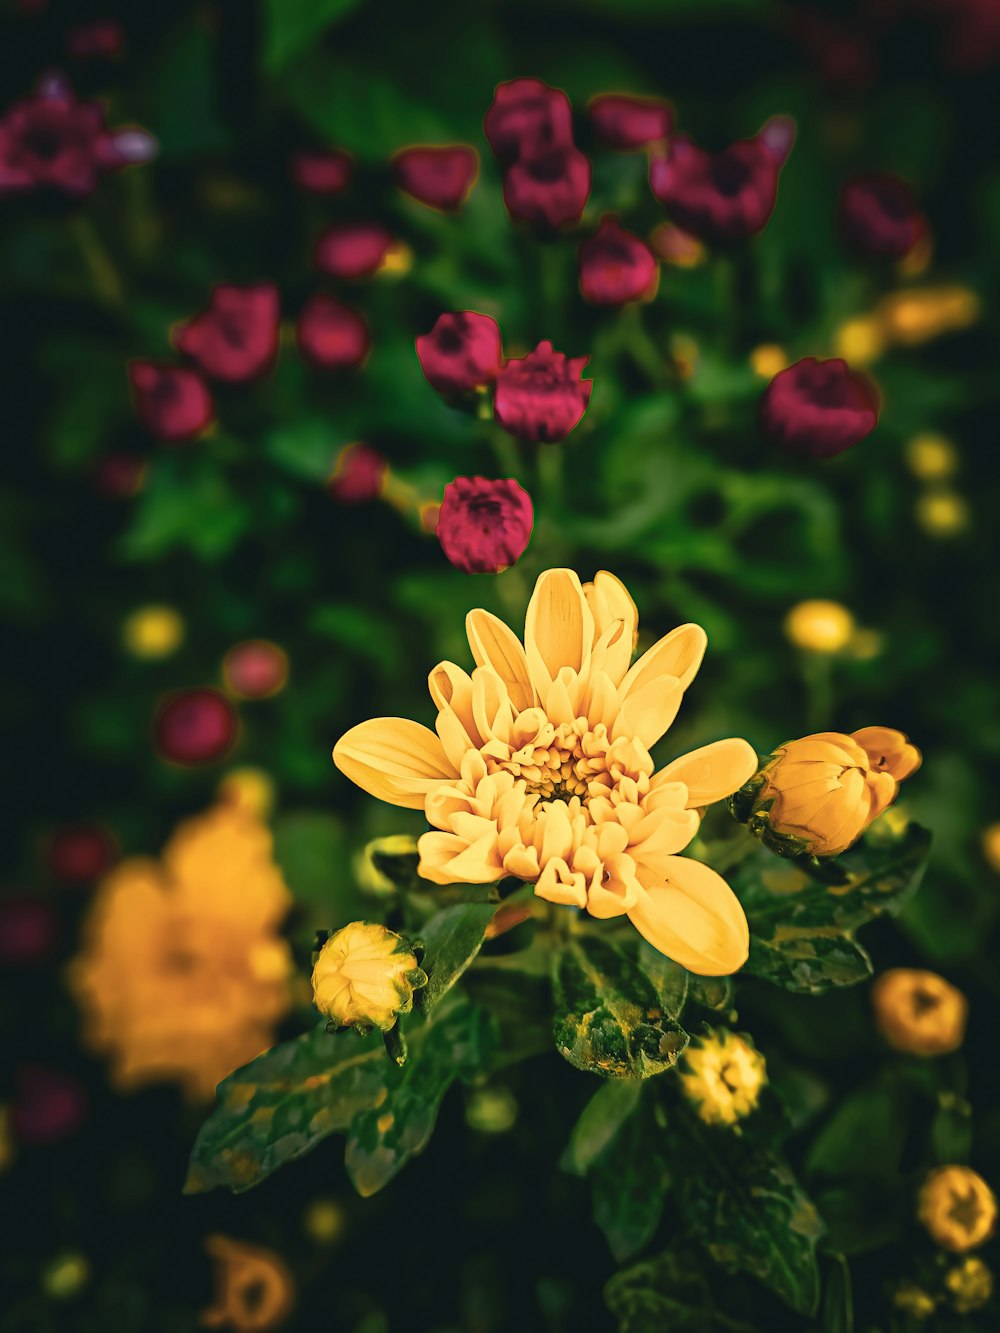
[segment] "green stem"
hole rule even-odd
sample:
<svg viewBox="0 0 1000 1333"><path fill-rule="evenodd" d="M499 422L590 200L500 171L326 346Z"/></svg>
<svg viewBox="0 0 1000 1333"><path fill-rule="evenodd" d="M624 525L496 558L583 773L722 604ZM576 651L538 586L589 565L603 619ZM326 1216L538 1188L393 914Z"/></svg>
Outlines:
<svg viewBox="0 0 1000 1333"><path fill-rule="evenodd" d="M81 212L73 221L72 229L97 295L105 303L111 305L122 305L125 294L124 285L118 270L91 219Z"/></svg>
<svg viewBox="0 0 1000 1333"><path fill-rule="evenodd" d="M806 713L810 730L819 731L828 729L831 724L833 708L833 670L831 658L824 653L810 653L803 656L803 676L806 687Z"/></svg>
<svg viewBox="0 0 1000 1333"><path fill-rule="evenodd" d="M518 446L516 440L501 429L495 427L490 430L489 437L489 443L501 472L507 477L517 479L522 471L522 463Z"/></svg>
<svg viewBox="0 0 1000 1333"><path fill-rule="evenodd" d="M720 354L727 358L735 355L738 348L739 332L738 289L736 260L730 255L717 255L713 262L717 313L717 344Z"/></svg>

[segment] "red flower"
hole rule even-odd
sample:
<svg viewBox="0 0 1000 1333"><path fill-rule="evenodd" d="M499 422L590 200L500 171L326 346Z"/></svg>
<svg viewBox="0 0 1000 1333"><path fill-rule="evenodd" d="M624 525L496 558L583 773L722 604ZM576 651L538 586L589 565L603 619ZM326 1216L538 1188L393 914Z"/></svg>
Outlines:
<svg viewBox="0 0 1000 1333"><path fill-rule="evenodd" d="M516 221L523 221L554 229L563 225L579 221L587 202L591 186L591 167L586 155L571 145L533 157L520 159L505 172L503 184L503 197L510 217Z"/></svg>
<svg viewBox="0 0 1000 1333"><path fill-rule="evenodd" d="M400 189L425 205L445 211L455 211L464 204L476 180L479 166L478 153L466 144L447 147L411 147L398 152L393 159L393 171L396 182Z"/></svg>
<svg viewBox="0 0 1000 1333"><path fill-rule="evenodd" d="M254 700L268 698L280 692L287 682L289 671L288 655L277 645L265 640L248 640L232 647L226 654L223 661L223 678L228 690L239 698Z"/></svg>
<svg viewBox="0 0 1000 1333"><path fill-rule="evenodd" d="M512 435L532 441L553 442L563 439L581 420L590 400L593 382L580 379L590 357L570 358L553 350L552 342L544 341L525 358L508 361L497 376L494 400L494 414L500 425Z"/></svg>
<svg viewBox="0 0 1000 1333"><path fill-rule="evenodd" d="M332 497L339 502L348 504L361 503L377 499L381 495L387 470L386 459L376 450L364 443L354 443L345 447L339 454L334 471L327 484L327 488Z"/></svg>
<svg viewBox="0 0 1000 1333"><path fill-rule="evenodd" d="M144 428L156 438L171 442L187 441L197 435L214 419L214 406L207 386L198 371L184 367L164 366L148 361L133 361L128 368L137 415Z"/></svg>
<svg viewBox="0 0 1000 1333"><path fill-rule="evenodd" d="M650 166L650 185L655 195L683 229L709 242L725 244L743 240L761 231L769 219L776 201L779 174L794 141L794 123L788 117L775 117L752 139L737 142L718 153L708 153L683 135L669 140L666 156L654 159Z"/></svg>
<svg viewBox="0 0 1000 1333"><path fill-rule="evenodd" d="M562 149L572 146L572 114L570 102L565 93L533 78L522 78L499 84L496 89L494 99L484 119L485 134L495 154L502 163L509 164L525 156L538 156L554 149Z"/></svg>
<svg viewBox="0 0 1000 1333"><path fill-rule="evenodd" d="M237 738L238 720L232 704L220 691L210 688L195 688L174 693L161 702L154 720L154 745L161 758L180 765L191 766L210 763L222 758L231 748Z"/></svg>
<svg viewBox="0 0 1000 1333"><path fill-rule="evenodd" d="M362 315L329 295L319 293L310 297L303 306L297 322L297 338L300 351L306 360L319 369L337 370L359 366L370 352L371 341L367 323Z"/></svg>
<svg viewBox="0 0 1000 1333"><path fill-rule="evenodd" d="M43 899L25 894L3 900L0 904L0 963L6 966L30 965L45 959L55 946L58 930L57 916L51 905Z"/></svg>
<svg viewBox="0 0 1000 1333"><path fill-rule="evenodd" d="M110 18L100 18L78 24L67 30L66 37L66 46L68 54L74 59L85 60L93 58L106 59L115 57L123 51L125 42L123 29L118 21Z"/></svg>
<svg viewBox="0 0 1000 1333"><path fill-rule="evenodd" d="M106 871L116 858L117 846L114 838L108 830L96 825L75 825L59 829L52 838L48 853L49 868L56 878L67 883L84 884L97 878Z"/></svg>
<svg viewBox="0 0 1000 1333"><path fill-rule="evenodd" d="M333 277L343 279L356 279L368 277L376 272L395 243L392 235L382 224L374 222L340 223L330 228L320 238L315 249L315 263L321 271Z"/></svg>
<svg viewBox="0 0 1000 1333"><path fill-rule="evenodd" d="M533 508L531 498L515 480L458 477L446 486L437 521L436 532L445 555L452 564L467 573L498 573L514 564L527 547L533 527Z"/></svg>
<svg viewBox="0 0 1000 1333"><path fill-rule="evenodd" d="M489 316L469 311L442 313L429 333L416 337L415 344L420 366L429 383L442 394L463 393L494 381L502 365L501 333L496 321Z"/></svg>
<svg viewBox="0 0 1000 1333"><path fill-rule="evenodd" d="M669 104L661 100L620 95L601 95L592 100L589 108L591 120L597 138L613 149L624 151L638 149L666 138L672 122L672 113Z"/></svg>
<svg viewBox="0 0 1000 1333"><path fill-rule="evenodd" d="M272 368L278 353L280 309L279 292L272 283L243 287L223 283L213 288L208 309L185 325L176 336L176 345L181 352L195 360L205 375L218 380L235 383L256 379Z"/></svg>
<svg viewBox="0 0 1000 1333"><path fill-rule="evenodd" d="M348 153L337 149L323 150L301 149L294 153L291 160L291 173L294 183L302 189L314 194L333 195L343 192L349 186L353 173L353 159Z"/></svg>
<svg viewBox="0 0 1000 1333"><path fill-rule="evenodd" d="M11 1122L17 1138L23 1143L33 1145L50 1145L74 1133L86 1116L87 1098L85 1090L75 1078L61 1071L30 1065L22 1067L15 1072L15 1094L11 1108Z"/></svg>
<svg viewBox="0 0 1000 1333"><path fill-rule="evenodd" d="M582 243L579 250L580 290L585 299L593 304L616 305L650 296L655 293L659 279L659 264L646 244L637 237L621 228L617 220L610 216L602 219L596 234Z"/></svg>
<svg viewBox="0 0 1000 1333"><path fill-rule="evenodd" d="M839 223L844 237L853 248L864 254L881 258L900 258L909 252L926 232L926 222L908 186L887 172L857 176L846 182L841 191L839 206Z"/></svg>
<svg viewBox="0 0 1000 1333"><path fill-rule="evenodd" d="M821 360L809 357L783 370L772 379L761 398L759 408L759 422L764 436L786 451L799 457L829 458L853 447L873 431L878 421L878 402L874 389L866 379L851 370L842 359Z"/></svg>

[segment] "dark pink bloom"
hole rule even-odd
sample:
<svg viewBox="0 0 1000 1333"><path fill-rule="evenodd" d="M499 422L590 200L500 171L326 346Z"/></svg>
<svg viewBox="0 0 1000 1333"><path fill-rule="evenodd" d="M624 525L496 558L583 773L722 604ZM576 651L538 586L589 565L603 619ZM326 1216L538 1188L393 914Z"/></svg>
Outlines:
<svg viewBox="0 0 1000 1333"><path fill-rule="evenodd" d="M706 152L683 135L670 139L665 156L653 159L650 166L650 184L655 197L666 206L673 219L685 230L711 243L726 244L744 240L763 229L770 217L776 202L779 173L794 142L795 124L787 117L774 117L751 139L739 141L717 153Z"/></svg>
<svg viewBox="0 0 1000 1333"><path fill-rule="evenodd" d="M659 264L648 246L637 237L623 229L614 217L603 218L596 234L582 243L579 250L580 290L586 300L595 304L616 305L650 296L656 291L659 279Z"/></svg>
<svg viewBox="0 0 1000 1333"><path fill-rule="evenodd" d="M249 640L235 645L226 653L223 663L223 677L228 689L238 697L251 700L267 698L279 692L287 682L289 671L288 655L278 645L266 640Z"/></svg>
<svg viewBox="0 0 1000 1333"><path fill-rule="evenodd" d="M196 361L204 374L217 380L234 383L256 379L272 368L278 353L280 310L279 292L272 283L242 287L222 283L213 288L207 310L190 321L178 333L175 340L179 350Z"/></svg>
<svg viewBox="0 0 1000 1333"><path fill-rule="evenodd" d="M316 368L333 370L352 368L360 365L369 353L371 341L367 323L362 315L329 295L319 293L308 298L301 311L297 323L297 341L303 357Z"/></svg>
<svg viewBox="0 0 1000 1333"><path fill-rule="evenodd" d="M117 855L117 845L110 831L98 825L81 825L66 826L54 834L49 845L48 858L50 870L56 878L66 883L85 884L99 877L111 866Z"/></svg>
<svg viewBox="0 0 1000 1333"><path fill-rule="evenodd" d="M194 688L173 693L162 701L156 712L153 731L155 748L160 757L175 764L193 766L219 761L232 747L238 734L238 719L232 704L221 691L211 688Z"/></svg>
<svg viewBox="0 0 1000 1333"><path fill-rule="evenodd" d="M501 332L496 322L489 316L469 311L442 313L429 333L417 337L415 341L417 354L423 373L431 385L441 393L464 393L493 382L502 364Z"/></svg>
<svg viewBox="0 0 1000 1333"><path fill-rule="evenodd" d="M589 108L591 120L598 139L610 147L622 151L638 149L666 138L672 122L672 112L669 104L661 100L620 95L601 95L592 100Z"/></svg>
<svg viewBox="0 0 1000 1333"><path fill-rule="evenodd" d="M129 373L137 415L141 424L153 437L170 442L178 442L192 439L214 420L214 406L207 386L199 373L191 368L160 365L147 361L135 361L130 364Z"/></svg>
<svg viewBox="0 0 1000 1333"><path fill-rule="evenodd" d="M50 903L38 897L22 895L0 900L0 964L7 966L20 966L33 964L46 958L54 948L58 931L58 919Z"/></svg>
<svg viewBox="0 0 1000 1333"><path fill-rule="evenodd" d="M926 221L909 188L904 182L886 172L856 176L844 184L839 200L839 224L845 240L858 252L880 258L900 258L909 252L926 232Z"/></svg>
<svg viewBox="0 0 1000 1333"><path fill-rule="evenodd" d="M18 1140L27 1145L50 1145L67 1137L78 1129L85 1117L87 1109L86 1091L75 1078L61 1071L30 1064L17 1070L14 1077L15 1093L10 1110L12 1127Z"/></svg>
<svg viewBox="0 0 1000 1333"><path fill-rule="evenodd" d="M873 431L878 422L879 406L874 388L865 378L850 369L842 359L821 360L809 357L783 370L772 379L761 398L759 408L760 427L765 437L786 451L799 457L829 458L853 447Z"/></svg>
<svg viewBox="0 0 1000 1333"><path fill-rule="evenodd" d="M316 245L315 262L321 271L333 277L343 279L358 279L368 277L376 272L395 243L393 236L382 224L375 222L353 222L334 225L323 233Z"/></svg>
<svg viewBox="0 0 1000 1333"><path fill-rule="evenodd" d="M335 195L344 191L350 183L353 175L353 159L347 152L337 149L322 150L302 149L294 153L291 160L291 173L294 183L307 192L323 195Z"/></svg>
<svg viewBox="0 0 1000 1333"><path fill-rule="evenodd" d="M527 548L533 525L533 508L531 498L515 480L458 477L446 486L437 518L436 533L445 555L452 564L467 573L498 573L514 564Z"/></svg>
<svg viewBox="0 0 1000 1333"><path fill-rule="evenodd" d="M565 93L533 78L522 78L499 84L496 89L494 99L484 119L485 135L498 159L508 165L525 156L536 156L572 146L572 114L570 102Z"/></svg>
<svg viewBox="0 0 1000 1333"><path fill-rule="evenodd" d="M66 46L68 54L73 58L79 60L113 58L123 52L125 41L122 25L116 20L108 18L100 18L72 26L66 33Z"/></svg>
<svg viewBox="0 0 1000 1333"><path fill-rule="evenodd" d="M504 202L511 218L553 229L579 221L589 197L591 185L591 168L589 160L581 151L572 146L555 149L542 155L518 160L505 171L503 183Z"/></svg>
<svg viewBox="0 0 1000 1333"><path fill-rule="evenodd" d="M455 211L464 204L475 182L479 167L478 153L466 144L447 147L416 146L402 150L393 157L393 170L396 183L400 189L425 205L445 211Z"/></svg>
<svg viewBox="0 0 1000 1333"><path fill-rule="evenodd" d="M554 350L551 342L543 341L526 358L509 360L497 376L494 398L494 414L500 425L512 435L532 441L551 442L563 439L582 419L590 400L593 382L580 379L589 357L569 358Z"/></svg>
<svg viewBox="0 0 1000 1333"><path fill-rule="evenodd" d="M381 494L387 470L386 460L377 450L363 443L355 443L345 447L338 456L333 474L327 484L327 488L332 497L342 503L350 504L367 502L378 498Z"/></svg>

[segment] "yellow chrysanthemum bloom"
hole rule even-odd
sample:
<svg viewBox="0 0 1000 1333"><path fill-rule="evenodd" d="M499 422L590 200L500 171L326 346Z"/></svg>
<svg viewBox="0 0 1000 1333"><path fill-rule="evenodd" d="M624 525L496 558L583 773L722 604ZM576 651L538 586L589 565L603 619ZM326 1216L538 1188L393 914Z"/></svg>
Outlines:
<svg viewBox="0 0 1000 1333"><path fill-rule="evenodd" d="M938 1245L955 1252L962 1252L976 1248L991 1236L995 1228L997 1216L997 1205L994 1193L980 1175L971 1168L963 1165L949 1165L932 1170L921 1187L918 1198L918 1218Z"/></svg>
<svg viewBox="0 0 1000 1333"><path fill-rule="evenodd" d="M680 1071L680 1077L684 1093L696 1108L700 1119L709 1124L732 1125L749 1114L757 1105L761 1089L767 1080L765 1059L746 1038L728 1030L719 1028L707 1035L693 1039L684 1053Z"/></svg>
<svg viewBox="0 0 1000 1333"><path fill-rule="evenodd" d="M847 646L855 631L855 622L852 613L840 603L824 599L810 599L795 605L787 614L784 621L784 630L787 638L796 647L810 652L823 653L838 653Z"/></svg>
<svg viewBox="0 0 1000 1333"><path fill-rule="evenodd" d="M476 668L471 674L446 661L431 670L428 688L438 711L435 733L412 721L393 717L367 721L351 729L335 746L334 761L349 778L380 800L424 811L434 830L419 838L419 874L436 884L496 882L509 875L533 884L538 897L607 918L625 914L650 943L694 973L720 976L737 970L747 958L749 935L743 908L725 881L707 865L678 855L697 833L701 808L736 791L757 767L753 750L743 739L722 740L676 759L657 773L649 751L670 727L708 644L704 630L690 623L672 631L630 666L638 629L636 606L620 581L604 571L585 587L571 570L555 569L541 574L528 605L523 645L505 624L483 609L468 613L467 632Z"/></svg>
<svg viewBox="0 0 1000 1333"><path fill-rule="evenodd" d="M225 1327L237 1333L263 1333L278 1328L289 1315L295 1301L295 1282L283 1258L273 1251L222 1235L212 1235L205 1239L205 1250L214 1263L215 1293L213 1304L201 1312L200 1325L206 1328Z"/></svg>
<svg viewBox="0 0 1000 1333"><path fill-rule="evenodd" d="M398 1016L412 1011L414 990L426 984L427 976L420 967L409 941L379 923L353 922L332 934L323 946L314 967L312 978L314 1004L323 1015L341 1027L351 1026L363 1032L376 1028L386 1033L395 1025Z"/></svg>
<svg viewBox="0 0 1000 1333"><path fill-rule="evenodd" d="M950 1053L960 1047L964 1037L968 1005L962 992L934 972L920 969L897 968L885 972L873 982L872 995L876 1026L891 1045L908 1053L927 1057Z"/></svg>
<svg viewBox="0 0 1000 1333"><path fill-rule="evenodd" d="M969 1256L958 1265L947 1272L944 1279L945 1286L950 1294L953 1307L958 1313L965 1314L979 1309L988 1303L992 1296L994 1285L992 1272L984 1262L976 1256Z"/></svg>
<svg viewBox="0 0 1000 1333"><path fill-rule="evenodd" d="M275 1025L289 1009L290 948L276 932L292 901L272 854L271 833L241 807L224 805L179 826L159 861L135 858L122 862L98 888L85 924L83 950L72 966L70 980L84 1015L86 1040L92 1048L112 1055L114 1081L125 1090L157 1080L178 1080L192 1099L210 1099L218 1081L271 1045Z"/></svg>

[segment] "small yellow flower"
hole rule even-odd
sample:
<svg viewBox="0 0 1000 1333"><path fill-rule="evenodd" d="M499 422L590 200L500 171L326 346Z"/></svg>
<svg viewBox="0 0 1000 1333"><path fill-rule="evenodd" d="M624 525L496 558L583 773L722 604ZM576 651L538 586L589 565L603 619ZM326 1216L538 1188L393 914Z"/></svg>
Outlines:
<svg viewBox="0 0 1000 1333"><path fill-rule="evenodd" d="M390 897L395 895L401 887L409 885L416 873L419 856L417 839L408 835L392 835L372 840L357 854L354 864L356 877L360 888L376 897Z"/></svg>
<svg viewBox="0 0 1000 1333"><path fill-rule="evenodd" d="M862 316L845 321L835 332L833 349L836 356L843 358L853 365L860 366L871 364L882 356L886 347L886 341L882 327L879 321L871 317Z"/></svg>
<svg viewBox="0 0 1000 1333"><path fill-rule="evenodd" d="M958 456L954 446L945 436L931 433L922 433L911 438L906 445L906 462L912 473L922 481L939 481L951 476L957 468Z"/></svg>
<svg viewBox="0 0 1000 1333"><path fill-rule="evenodd" d="M961 532L968 526L969 516L968 506L964 498L952 491L944 489L933 489L919 498L916 505L916 515L919 525L931 536L948 538Z"/></svg>
<svg viewBox="0 0 1000 1333"><path fill-rule="evenodd" d="M346 1220L343 1210L333 1198L317 1198L308 1205L303 1218L303 1226L306 1234L318 1243L329 1244L340 1238L346 1226Z"/></svg>
<svg viewBox="0 0 1000 1333"><path fill-rule="evenodd" d="M992 1271L978 1256L968 1256L958 1265L947 1272L944 1279L945 1286L950 1293L953 1306L958 1313L965 1314L979 1309L988 1303L992 1295L994 1286Z"/></svg>
<svg viewBox="0 0 1000 1333"><path fill-rule="evenodd" d="M351 1026L362 1032L377 1028L385 1033L395 1025L398 1016L412 1010L414 990L426 984L427 980L408 940L378 923L353 922L331 935L321 950L312 974L313 995L315 1007L331 1021L342 1027Z"/></svg>
<svg viewBox="0 0 1000 1333"><path fill-rule="evenodd" d="M957 285L902 290L888 295L879 302L874 315L890 340L903 345L917 345L952 332L960 331L976 322L981 312L981 301L977 294L970 289Z"/></svg>
<svg viewBox="0 0 1000 1333"><path fill-rule="evenodd" d="M201 1313L200 1326L208 1328L226 1327L237 1333L264 1333L277 1328L286 1319L294 1304L295 1284L287 1265L276 1252L222 1235L212 1235L205 1239L205 1251L214 1262L215 1276L215 1298L213 1304Z"/></svg>
<svg viewBox="0 0 1000 1333"><path fill-rule="evenodd" d="M413 264L413 250L403 242L395 241L386 250L377 270L378 274L386 274L396 277L401 277L410 272Z"/></svg>
<svg viewBox="0 0 1000 1333"><path fill-rule="evenodd" d="M961 1046L964 1037L967 1015L967 1003L963 993L934 972L918 969L896 968L883 973L873 984L872 995L876 1026L890 1044L901 1051L927 1057L950 1053Z"/></svg>
<svg viewBox="0 0 1000 1333"><path fill-rule="evenodd" d="M1000 872L1000 821L989 825L982 833L982 848L984 857L992 870Z"/></svg>
<svg viewBox="0 0 1000 1333"><path fill-rule="evenodd" d="M952 1165L936 1168L930 1172L920 1190L918 1198L918 1217L936 1243L952 1252L964 1252L978 1247L992 1235L996 1224L997 1206L994 1193L980 1175L971 1168L963 1165Z"/></svg>
<svg viewBox="0 0 1000 1333"><path fill-rule="evenodd" d="M761 1089L767 1080L765 1059L754 1047L749 1039L726 1029L717 1028L707 1035L693 1039L683 1055L680 1077L684 1093L696 1108L698 1115L705 1123L731 1126L746 1116L756 1107Z"/></svg>
<svg viewBox="0 0 1000 1333"><path fill-rule="evenodd" d="M126 620L123 627L123 642L126 649L132 656L142 659L153 660L167 657L178 648L184 637L185 625L179 613L171 607L162 605L149 605L137 609Z"/></svg>
<svg viewBox="0 0 1000 1333"><path fill-rule="evenodd" d="M912 1283L904 1282L898 1287L893 1296L893 1304L898 1309L920 1321L927 1319L933 1314L936 1308L936 1301L930 1293Z"/></svg>
<svg viewBox="0 0 1000 1333"><path fill-rule="evenodd" d="M810 599L797 604L787 613L784 623L785 635L795 647L810 652L826 654L838 653L848 645L855 631L854 617L848 609L838 602L822 599Z"/></svg>
<svg viewBox="0 0 1000 1333"><path fill-rule="evenodd" d="M70 1251L59 1255L46 1266L42 1275L42 1285L47 1295L55 1300L67 1300L77 1296L90 1278L90 1264L82 1253Z"/></svg>
<svg viewBox="0 0 1000 1333"><path fill-rule="evenodd" d="M750 356L750 364L755 374L762 378L770 380L789 364L788 356L778 344L762 344L753 349Z"/></svg>
<svg viewBox="0 0 1000 1333"><path fill-rule="evenodd" d="M275 785L273 779L264 770L250 766L244 766L232 770L223 776L216 790L220 801L237 806L253 817L263 821L269 817L275 800Z"/></svg>

